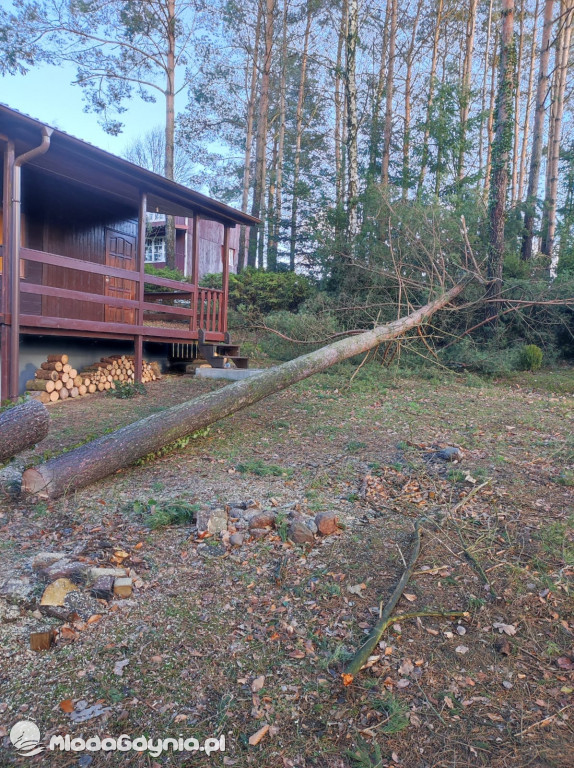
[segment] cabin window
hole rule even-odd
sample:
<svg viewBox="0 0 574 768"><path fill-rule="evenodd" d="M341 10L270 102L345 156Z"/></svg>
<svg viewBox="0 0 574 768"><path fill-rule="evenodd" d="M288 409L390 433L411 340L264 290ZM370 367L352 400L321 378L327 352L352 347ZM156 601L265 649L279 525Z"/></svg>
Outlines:
<svg viewBox="0 0 574 768"><path fill-rule="evenodd" d="M234 267L235 249L229 247L228 252L228 256L229 266L233 268Z"/></svg>
<svg viewBox="0 0 574 768"><path fill-rule="evenodd" d="M166 244L164 235L155 236L146 238L145 251L145 262L148 263L161 262L165 261Z"/></svg>

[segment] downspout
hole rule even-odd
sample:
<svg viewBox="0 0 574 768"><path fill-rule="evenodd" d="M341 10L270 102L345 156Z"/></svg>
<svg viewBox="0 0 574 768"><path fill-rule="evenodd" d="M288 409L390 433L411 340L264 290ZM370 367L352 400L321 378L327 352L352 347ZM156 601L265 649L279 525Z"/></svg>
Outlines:
<svg viewBox="0 0 574 768"><path fill-rule="evenodd" d="M50 146L53 129L45 126L42 129L42 140L40 145L22 154L15 159L13 170L12 189L10 254L11 276L11 372L10 381L10 398L16 398L19 393L19 354L20 308L20 259L21 237L21 169L24 164L46 152Z"/></svg>
<svg viewBox="0 0 574 768"><path fill-rule="evenodd" d="M15 152L14 147L14 142L7 136L0 134L0 138L6 145L4 156L3 179L3 197L2 201L3 223L3 266L2 283L0 297L0 305L4 317L0 330L0 401L8 400L10 389L10 327L8 323L10 311L10 265L9 261L10 253L10 205L12 197L11 192L13 173L13 165Z"/></svg>

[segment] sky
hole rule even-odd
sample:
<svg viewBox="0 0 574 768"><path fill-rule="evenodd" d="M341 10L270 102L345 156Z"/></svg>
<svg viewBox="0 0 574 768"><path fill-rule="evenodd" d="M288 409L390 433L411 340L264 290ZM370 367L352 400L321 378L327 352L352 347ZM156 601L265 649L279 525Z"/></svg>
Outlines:
<svg viewBox="0 0 574 768"><path fill-rule="evenodd" d="M73 66L59 67L43 65L31 68L27 74L0 77L0 101L10 107L18 110L51 126L59 129L117 155L122 155L126 147L134 140L156 125L162 125L164 121L164 109L161 98L157 103L146 103L136 97L126 104L129 110L119 117L125 125L123 132L118 136L111 136L105 133L98 122L98 116L93 113L86 113L81 88L72 84L76 72Z"/></svg>

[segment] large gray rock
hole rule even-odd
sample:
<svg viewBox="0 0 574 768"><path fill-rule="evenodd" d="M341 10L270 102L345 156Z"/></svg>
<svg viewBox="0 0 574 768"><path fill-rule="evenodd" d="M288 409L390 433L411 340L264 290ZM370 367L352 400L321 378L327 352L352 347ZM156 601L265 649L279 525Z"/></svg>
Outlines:
<svg viewBox="0 0 574 768"><path fill-rule="evenodd" d="M305 523L296 520L291 525L288 532L288 537L293 543L301 545L313 545L315 540L313 534L309 528Z"/></svg>
<svg viewBox="0 0 574 768"><path fill-rule="evenodd" d="M213 510L208 510L204 509L197 512L197 516L196 521L198 533L203 534L208 533L212 535L217 535L227 530L228 520L227 512L222 508L218 508Z"/></svg>
<svg viewBox="0 0 574 768"><path fill-rule="evenodd" d="M3 582L0 586L0 597L4 598L9 603L28 607L35 603L36 591L36 586L26 577L10 577Z"/></svg>

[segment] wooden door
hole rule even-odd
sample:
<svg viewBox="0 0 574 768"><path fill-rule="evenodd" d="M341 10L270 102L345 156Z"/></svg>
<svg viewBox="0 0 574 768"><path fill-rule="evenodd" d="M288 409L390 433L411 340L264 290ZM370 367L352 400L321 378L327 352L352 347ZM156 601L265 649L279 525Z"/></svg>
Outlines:
<svg viewBox="0 0 574 768"><path fill-rule="evenodd" d="M123 269L137 271L136 248L136 237L116 232L112 230L106 230L106 265ZM106 276L105 281L105 296L135 300L137 295L137 282L121 278ZM105 322L110 322L134 324L136 315L135 309L125 309L106 305L105 312Z"/></svg>

